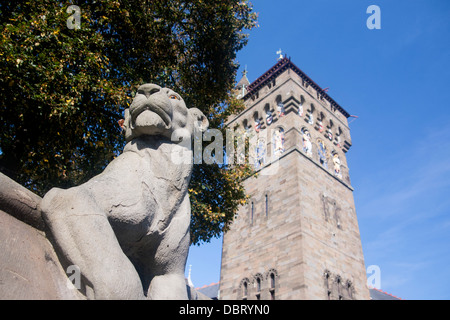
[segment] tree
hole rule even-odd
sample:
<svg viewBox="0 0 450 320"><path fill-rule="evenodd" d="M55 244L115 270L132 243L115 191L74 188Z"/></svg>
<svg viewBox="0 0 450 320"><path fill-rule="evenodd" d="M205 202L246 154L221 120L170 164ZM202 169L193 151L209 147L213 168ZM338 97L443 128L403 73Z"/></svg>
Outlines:
<svg viewBox="0 0 450 320"><path fill-rule="evenodd" d="M29 1L3 1L0 5L1 40L0 47L0 118L3 124L0 134L0 170L39 195L43 195L53 186L66 188L83 183L100 172L122 149L125 142L117 122L122 117L123 111L131 102L138 85L151 82L172 88L181 94L189 107L196 107L209 117L211 127L222 128L227 117L239 111L242 105L232 94L237 68L236 53L245 46L249 37L244 32L256 26L256 16L249 2L234 0L211 1L199 0L190 1L170 0L78 1L80 28L73 27L74 12L67 9L71 3L48 0ZM250 172L246 166L195 165L190 190L192 209L191 239L193 243L207 241L227 229L239 205L245 202L245 193L240 181Z"/></svg>

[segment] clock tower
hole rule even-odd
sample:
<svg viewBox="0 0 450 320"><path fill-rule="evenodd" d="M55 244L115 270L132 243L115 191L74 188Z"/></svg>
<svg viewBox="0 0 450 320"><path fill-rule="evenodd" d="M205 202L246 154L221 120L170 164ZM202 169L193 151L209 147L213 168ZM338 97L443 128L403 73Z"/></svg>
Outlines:
<svg viewBox="0 0 450 320"><path fill-rule="evenodd" d="M273 299L369 299L369 291L366 284L366 273L347 159L347 154L352 144L348 122L350 114L345 110L289 59L280 57L276 64L251 84L245 74L235 90L246 106L244 111L229 120L228 126L252 137L256 143L251 144L252 160L256 175L244 181L249 200L240 210L229 231L224 235L221 268L220 299L268 300Z"/></svg>

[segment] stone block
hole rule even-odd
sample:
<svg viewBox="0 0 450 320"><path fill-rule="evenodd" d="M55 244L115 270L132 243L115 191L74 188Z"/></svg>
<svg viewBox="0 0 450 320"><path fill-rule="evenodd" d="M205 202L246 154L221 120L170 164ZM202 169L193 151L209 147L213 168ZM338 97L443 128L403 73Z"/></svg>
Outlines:
<svg viewBox="0 0 450 320"><path fill-rule="evenodd" d="M0 300L52 300L83 299L83 297L71 283L60 264L53 248L44 233L0 210Z"/></svg>

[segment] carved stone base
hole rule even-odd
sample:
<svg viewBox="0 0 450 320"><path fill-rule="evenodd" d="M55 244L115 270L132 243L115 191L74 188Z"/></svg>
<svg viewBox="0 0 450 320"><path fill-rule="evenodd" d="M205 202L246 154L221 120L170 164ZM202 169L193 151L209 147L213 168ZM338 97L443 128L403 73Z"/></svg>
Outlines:
<svg viewBox="0 0 450 320"><path fill-rule="evenodd" d="M63 300L84 299L84 296L80 294L76 288L72 285L60 264L51 244L48 240L43 232L38 230L0 210L0 299L5 300Z"/></svg>

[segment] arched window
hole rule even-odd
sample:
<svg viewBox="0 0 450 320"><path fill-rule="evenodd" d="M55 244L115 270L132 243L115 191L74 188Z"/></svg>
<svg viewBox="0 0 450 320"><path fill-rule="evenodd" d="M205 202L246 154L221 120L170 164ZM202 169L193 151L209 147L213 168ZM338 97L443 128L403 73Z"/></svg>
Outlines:
<svg viewBox="0 0 450 320"><path fill-rule="evenodd" d="M275 275L276 274L272 273L270 275L270 290L271 300L275 300L275 288L276 282Z"/></svg>
<svg viewBox="0 0 450 320"><path fill-rule="evenodd" d="M323 275L327 298L329 300L340 300L353 299L354 293L354 288L352 282L349 280L344 281L339 274L332 275L328 270L325 270Z"/></svg>
<svg viewBox="0 0 450 320"><path fill-rule="evenodd" d="M239 285L238 295L238 299L247 300L249 296L249 288L250 280L247 278L243 278L245 279L242 279Z"/></svg>
<svg viewBox="0 0 450 320"><path fill-rule="evenodd" d="M335 279L335 283L337 290L337 296L338 300L343 300L342 289L342 280L340 276L338 274Z"/></svg>
<svg viewBox="0 0 450 320"><path fill-rule="evenodd" d="M276 270L274 269L270 269L267 274L267 279L269 283L269 288L270 298L271 300L275 300L276 298L276 290L278 285L277 283L278 279L278 275Z"/></svg>
<svg viewBox="0 0 450 320"><path fill-rule="evenodd" d="M352 282L348 280L346 283L346 287L347 295L348 299L353 300L353 296L354 288Z"/></svg>
<svg viewBox="0 0 450 320"><path fill-rule="evenodd" d="M262 274L259 273L255 275L254 280L254 285L255 291L256 289L255 296L256 300L261 300L262 282L263 278Z"/></svg>

